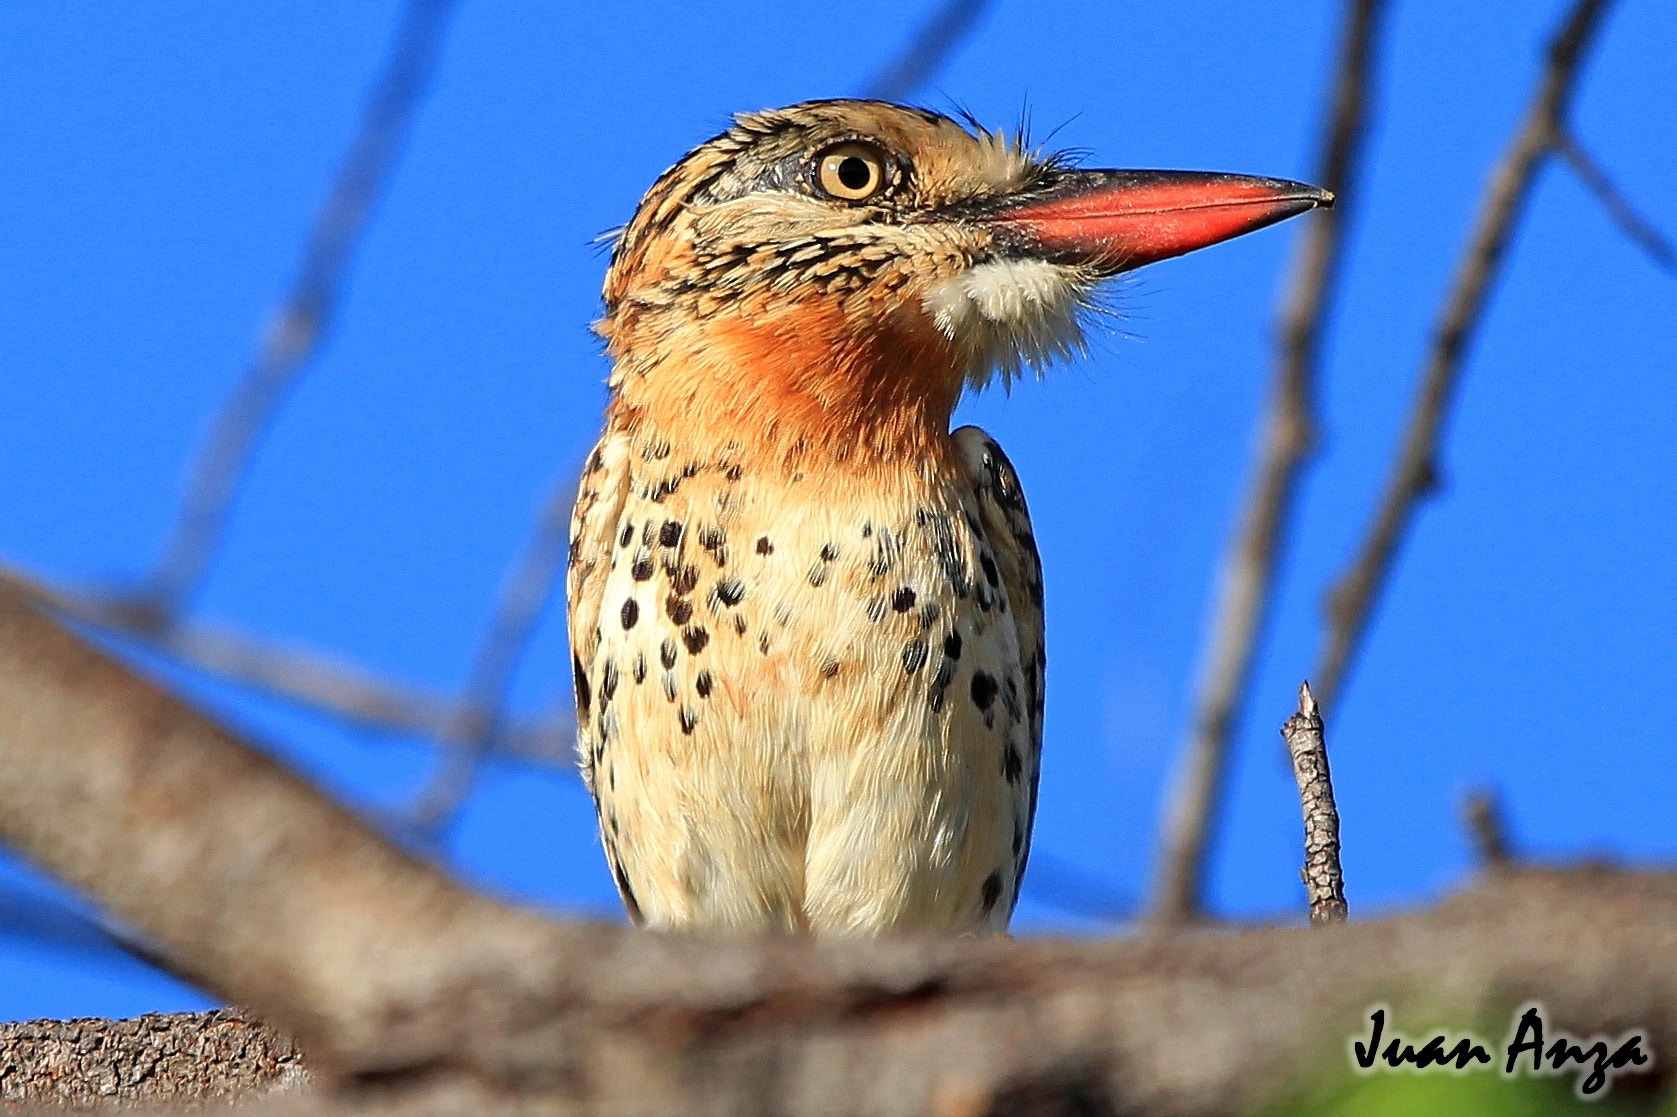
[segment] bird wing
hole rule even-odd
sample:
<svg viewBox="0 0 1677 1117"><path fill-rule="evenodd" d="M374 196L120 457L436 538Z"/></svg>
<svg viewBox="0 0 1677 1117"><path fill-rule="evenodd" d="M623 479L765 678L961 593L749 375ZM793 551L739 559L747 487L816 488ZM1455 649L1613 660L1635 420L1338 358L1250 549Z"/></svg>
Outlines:
<svg viewBox="0 0 1677 1117"><path fill-rule="evenodd" d="M601 639L599 615L630 485L629 440L625 433L608 428L589 455L582 475L570 525L567 576L568 631L573 658L573 681L576 699L577 746L582 777L598 809L598 797L594 779L596 727L593 722L594 688L590 674ZM611 836L602 831L602 839L621 897L633 921L641 922L640 910L630 890Z"/></svg>
<svg viewBox="0 0 1677 1117"><path fill-rule="evenodd" d="M1024 804L1026 844L1017 858L1016 873L1022 876L1029 849L1029 836L1036 806L1044 705L1046 660L1044 638L1043 589L1041 565L1023 492L1014 468L995 440L978 427L968 426L952 432L965 476L978 500L985 537L996 553L996 559L1017 637L1031 743L1027 774L1028 802Z"/></svg>

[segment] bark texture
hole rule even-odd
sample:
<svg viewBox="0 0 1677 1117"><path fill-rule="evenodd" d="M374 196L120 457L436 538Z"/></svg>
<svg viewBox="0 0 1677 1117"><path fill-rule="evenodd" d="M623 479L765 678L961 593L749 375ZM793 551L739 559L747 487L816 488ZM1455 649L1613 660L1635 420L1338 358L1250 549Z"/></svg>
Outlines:
<svg viewBox="0 0 1677 1117"><path fill-rule="evenodd" d="M299 1050L291 1041L249 1017L230 1009L199 1013L149 1014L130 1019L39 1020L0 1024L0 1108L16 1105L87 1107L125 1103L172 1103L177 1106L245 1100L300 1088L308 1081Z"/></svg>

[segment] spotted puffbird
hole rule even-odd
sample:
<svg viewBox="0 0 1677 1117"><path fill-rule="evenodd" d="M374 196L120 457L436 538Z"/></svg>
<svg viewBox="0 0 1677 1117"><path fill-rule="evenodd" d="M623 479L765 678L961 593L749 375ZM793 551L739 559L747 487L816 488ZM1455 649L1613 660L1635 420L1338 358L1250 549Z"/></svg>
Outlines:
<svg viewBox="0 0 1677 1117"><path fill-rule="evenodd" d="M603 846L630 917L648 927L861 934L906 930L1004 930L1017 900L1035 813L1044 700L1043 581L1025 500L1013 465L983 430L948 426L960 393L1076 352L1095 286L1117 273L1255 229L1331 200L1301 183L1199 172L1085 170L1002 135L931 112L872 101L831 100L739 115L730 129L697 147L656 180L614 245L598 328L613 362L604 432L587 461L572 521L567 588L581 768L597 808Z"/></svg>

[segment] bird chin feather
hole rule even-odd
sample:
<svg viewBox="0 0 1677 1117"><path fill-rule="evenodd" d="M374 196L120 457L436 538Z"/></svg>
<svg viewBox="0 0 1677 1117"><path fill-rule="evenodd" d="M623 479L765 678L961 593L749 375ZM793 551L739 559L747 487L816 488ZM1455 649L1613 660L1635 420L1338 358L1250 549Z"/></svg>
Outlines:
<svg viewBox="0 0 1677 1117"><path fill-rule="evenodd" d="M1096 308L1089 300L1097 278L1075 267L1026 258L990 260L970 267L926 292L922 303L939 330L957 346L965 358L967 383L975 390L983 388L998 373L1005 389L1028 368L1039 375L1052 361L1071 358L1085 352L1083 325L1086 313Z"/></svg>

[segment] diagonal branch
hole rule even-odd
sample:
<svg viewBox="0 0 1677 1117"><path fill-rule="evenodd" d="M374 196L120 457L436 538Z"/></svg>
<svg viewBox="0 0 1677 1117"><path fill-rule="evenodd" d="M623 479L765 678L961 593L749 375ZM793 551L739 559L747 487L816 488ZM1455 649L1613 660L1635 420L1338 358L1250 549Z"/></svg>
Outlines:
<svg viewBox="0 0 1677 1117"><path fill-rule="evenodd" d="M944 0L901 54L873 78L865 87L864 97L889 101L899 101L917 90L937 72L976 25L989 0Z"/></svg>
<svg viewBox="0 0 1677 1117"><path fill-rule="evenodd" d="M202 582L224 530L233 501L258 440L281 400L316 353L334 318L345 276L374 206L385 187L434 70L455 0L407 0L382 72L365 105L360 128L315 219L291 290L268 326L256 354L216 418L194 462L176 519L161 557L136 596L140 604L166 618L177 614Z"/></svg>
<svg viewBox="0 0 1677 1117"><path fill-rule="evenodd" d="M1677 247L1648 221L1641 217L1605 171L1581 145L1570 129L1563 127L1555 142L1555 149L1594 196L1623 234L1646 253L1655 265L1670 274L1677 275Z"/></svg>
<svg viewBox="0 0 1677 1117"><path fill-rule="evenodd" d="M1331 712L1351 662L1364 637L1372 609L1388 580L1396 553L1418 507L1436 488L1438 450L1465 356L1503 262L1515 226L1526 207L1536 175L1564 139L1568 111L1584 57L1608 7L1609 0L1578 0L1549 44L1541 85L1511 144L1489 178L1468 247L1460 261L1437 326L1423 379L1411 410L1406 432L1378 511L1358 553L1329 591L1326 601L1327 627L1313 677L1320 705Z"/></svg>
<svg viewBox="0 0 1677 1117"><path fill-rule="evenodd" d="M570 509L577 485L577 470L568 470L550 492L530 536L508 576L487 631L478 648L461 695L436 738L444 751L442 766L414 803L410 819L420 830L434 835L452 819L468 792L478 767L500 735L507 690L536 624L548 602L565 566Z"/></svg>
<svg viewBox="0 0 1677 1117"><path fill-rule="evenodd" d="M133 642L203 675L249 688L308 711L369 730L433 738L454 718L463 717L446 698L422 689L388 681L351 664L300 649L267 642L238 632L188 621L160 624L155 614L122 602L58 590L27 576L0 568L0 589L10 589L38 607L111 636ZM569 770L571 728L563 713L551 719L523 720L504 726L494 737L494 747L502 753L535 764Z"/></svg>
<svg viewBox="0 0 1677 1117"><path fill-rule="evenodd" d="M1261 442L1238 527L1223 558L1211 624L1205 639L1190 732L1163 825L1151 918L1159 924L1181 924L1199 917L1212 821L1216 816L1230 744L1249 686L1258 645L1267 624L1301 478L1315 446L1314 396L1323 337L1334 301L1346 227L1354 207L1369 116L1370 88L1384 22L1385 0L1348 0L1339 47L1333 98L1316 182L1336 195L1335 207L1315 210L1308 218L1279 311L1274 376Z"/></svg>

